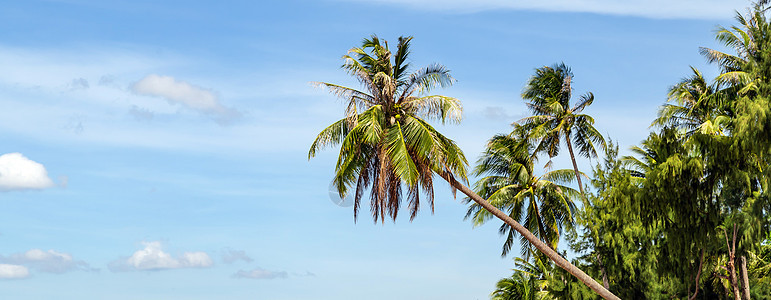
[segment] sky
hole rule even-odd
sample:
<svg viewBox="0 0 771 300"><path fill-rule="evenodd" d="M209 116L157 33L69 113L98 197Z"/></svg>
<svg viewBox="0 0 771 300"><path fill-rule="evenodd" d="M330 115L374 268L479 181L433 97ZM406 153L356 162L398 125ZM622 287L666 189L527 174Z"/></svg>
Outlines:
<svg viewBox="0 0 771 300"><path fill-rule="evenodd" d="M450 69L457 83L436 93L461 99L465 109L461 125L434 125L456 142L473 164L490 136L510 132L510 124L528 114L519 94L536 67L564 62L574 70L574 94L595 93L595 103L584 112L595 116L597 129L619 143L623 153L646 137L658 107L666 101L667 88L689 74L692 65L713 77L718 71L697 54L700 46L722 49L714 40L715 27L733 25L734 10L744 11L749 2L735 0L631 1L590 0L508 1L408 0L232 1L101 1L79 0L5 1L0 14L0 122L0 291L9 299L487 299L497 280L510 275L514 257L500 257L503 238L497 235L497 221L475 228L463 218L467 205L452 196L446 184L436 184L436 213L425 207L412 223L404 213L395 223L375 224L367 218L367 206L356 223L351 208L334 205L328 191L338 149L327 149L309 161L306 153L317 132L343 116L343 102L309 83L317 80L356 87L357 82L340 69L342 55L372 34L394 42L400 35L413 36L411 62L416 67L439 62ZM555 167L570 168L565 155L555 158ZM581 159L578 167L588 173L593 162Z"/></svg>

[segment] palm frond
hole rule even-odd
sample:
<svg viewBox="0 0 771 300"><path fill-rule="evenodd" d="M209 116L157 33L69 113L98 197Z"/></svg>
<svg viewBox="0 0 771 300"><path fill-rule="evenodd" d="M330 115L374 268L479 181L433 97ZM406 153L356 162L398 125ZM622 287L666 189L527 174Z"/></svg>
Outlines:
<svg viewBox="0 0 771 300"><path fill-rule="evenodd" d="M451 86L454 82L449 70L444 66L439 64L432 64L417 71L411 74L401 87L402 92L399 98L399 102L403 101L415 93L419 94L426 93L437 87L446 87Z"/></svg>
<svg viewBox="0 0 771 300"><path fill-rule="evenodd" d="M409 186L417 185L418 175L416 167L408 151L404 133L400 123L398 121L387 129L385 137L386 153L393 167L393 171L397 177L401 179Z"/></svg>
<svg viewBox="0 0 771 300"><path fill-rule="evenodd" d="M404 77L408 70L410 64L406 61L410 53L410 42L413 37L409 36L407 37L399 37L396 55L394 57L394 78L400 83L404 81Z"/></svg>
<svg viewBox="0 0 771 300"><path fill-rule="evenodd" d="M571 110L574 113L579 113L585 109L587 107L592 104L594 100L594 96L592 92L587 92L586 94L579 96L579 100Z"/></svg>
<svg viewBox="0 0 771 300"><path fill-rule="evenodd" d="M438 95L431 95L418 98L412 98L407 100L401 104L401 108L408 112L429 120L440 120L443 124L448 121L452 123L459 123L462 118L462 105L458 99L450 97Z"/></svg>
<svg viewBox="0 0 771 300"><path fill-rule="evenodd" d="M345 137L348 133L349 129L347 120L344 118L332 124L320 132L316 138L311 145L308 155L308 159L315 157L318 150L323 149L328 146L336 145L342 142Z"/></svg>

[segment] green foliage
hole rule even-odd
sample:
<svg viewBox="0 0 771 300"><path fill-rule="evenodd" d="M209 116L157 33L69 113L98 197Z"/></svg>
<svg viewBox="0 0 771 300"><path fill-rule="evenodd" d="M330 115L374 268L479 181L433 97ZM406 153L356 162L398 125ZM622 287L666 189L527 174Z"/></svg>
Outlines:
<svg viewBox="0 0 771 300"><path fill-rule="evenodd" d="M497 282L495 291L491 295L491 300L535 300L544 299L543 297L539 297L539 291L537 282L538 280L532 276L522 272L516 272L510 277L501 279Z"/></svg>
<svg viewBox="0 0 771 300"><path fill-rule="evenodd" d="M578 102L571 108L570 103L572 95L572 80L573 74L570 68L563 63L536 69L535 75L530 78L523 92L522 97L533 115L520 120L515 130L533 140L537 141L535 153L546 152L551 158L558 155L561 141L565 142L569 151L580 192L584 193L583 186L575 160L573 145L577 147L578 155L584 157L597 157L597 147L605 148L605 140L593 125L595 120L588 114L582 114L583 110L593 103L594 95L590 92L580 96Z"/></svg>
<svg viewBox="0 0 771 300"><path fill-rule="evenodd" d="M592 184L596 192L590 195L588 203L577 215L578 231L568 236L572 249L579 253L585 253L579 258L597 278L602 276L603 268L608 279L611 292L623 299L662 299L672 297L673 286L678 283L669 276L658 274L658 258L662 241L660 228L656 226L647 226L643 223L640 211L642 204L638 197L642 189L632 172L624 168L625 164L618 156L618 147L610 143L606 149L604 161L594 168L594 177Z"/></svg>
<svg viewBox="0 0 771 300"><path fill-rule="evenodd" d="M711 83L694 67L691 74L671 87L667 101L652 124L656 129L638 146L632 147L633 156L618 157L617 146L606 147L604 161L594 168L593 191L587 194L584 204L575 214L576 226L567 236L571 247L579 256L574 263L593 277L607 279L610 291L624 299L734 299L747 286L752 299L771 299L771 172L771 51L771 24L766 17L768 0L753 4L747 15L737 14L738 26L720 27L716 34L717 40L736 52L731 54L705 48L700 50L709 62L717 64L722 73ZM526 118L518 130L536 142L535 153L545 152L552 156L558 153L560 140L575 133L577 115L571 115L569 107L571 74L569 68L562 64L538 69L527 85L523 97L534 116ZM554 299L581 299L594 297L585 286L577 284L560 269L553 269L547 263L538 278L547 281L541 289ZM575 107L581 109L592 102L593 96L587 93ZM572 139L583 155L591 154L591 149L575 140L575 134ZM508 172L513 179L516 172L505 165L496 165L495 170ZM589 132L587 141L600 142ZM742 279L744 261L748 280ZM594 120L586 118L587 125Z"/></svg>
<svg viewBox="0 0 771 300"><path fill-rule="evenodd" d="M409 73L408 57L411 37L399 37L395 55L389 50L388 43L373 36L362 41L362 46L353 48L343 57L344 61L342 68L361 83L363 91L334 84L321 82L317 83L345 101L347 105L345 117L323 130L311 145L308 156L314 157L317 151L329 146L341 145L333 182L341 197L354 190L354 218L357 217L361 199L365 190L370 189L371 208L373 220L383 222L386 217L396 220L405 190L410 212L410 220L414 218L419 210L421 189L433 212L433 175L438 174L445 178L457 178L465 182L467 175L467 161L462 152L453 141L445 137L428 124L424 119L446 122L460 122L462 108L459 99L437 95L422 95L438 87L450 86L454 81L446 67L436 64Z"/></svg>
<svg viewBox="0 0 771 300"><path fill-rule="evenodd" d="M576 209L573 199L578 197L578 192L562 184L569 182L575 178L573 170L554 170L539 176L535 175L534 165L536 161L533 144L526 137L511 135L495 135L488 143L485 151L480 158L473 174L481 177L474 186L475 192L522 224L539 238L555 249L561 233L564 229L571 228L573 224L573 215ZM494 216L475 203L471 203L466 215L477 226L489 221ZM501 256L508 254L514 240L514 231L504 223L500 228L499 232L506 237ZM528 256L533 247L524 237L520 237L522 256Z"/></svg>

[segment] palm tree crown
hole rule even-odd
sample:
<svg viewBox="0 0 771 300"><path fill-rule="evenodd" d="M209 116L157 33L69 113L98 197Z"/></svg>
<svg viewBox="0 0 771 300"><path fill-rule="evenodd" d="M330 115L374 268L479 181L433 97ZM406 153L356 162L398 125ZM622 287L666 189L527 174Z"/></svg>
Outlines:
<svg viewBox="0 0 771 300"><path fill-rule="evenodd" d="M570 102L572 91L571 87L573 75L571 70L563 63L537 68L535 74L528 82L522 95L533 115L519 121L523 124L518 128L528 133L531 138L541 140L536 147L536 152L545 152L551 157L557 156L559 152L560 141L564 140L569 150L580 191L583 195L583 186L575 160L575 155L573 151L573 143L577 146L579 155L586 157L597 157L596 145L605 148L605 142L603 136L593 127L594 120L590 115L580 113L594 101L594 95L590 92L579 97L578 103L571 107Z"/></svg>
<svg viewBox="0 0 771 300"><path fill-rule="evenodd" d="M314 157L317 150L330 145L341 145L333 182L342 197L354 188L354 219L358 214L360 200L365 190L370 189L371 209L374 220L383 222L386 216L396 220L402 198L403 185L407 192L411 220L415 217L420 205L420 188L425 193L433 213L433 174L438 174L446 179L466 181L467 160L455 143L435 130L426 120L438 120L442 122L460 122L462 109L459 99L437 95L424 95L434 88L450 86L454 81L449 72L444 66L434 64L409 73L408 55L411 37L399 37L395 55L389 50L388 43L373 35L362 42L362 46L350 49L344 57L342 68L359 81L364 90L359 90L330 83L319 82L315 84L327 88L333 93L347 102L346 116L323 130L310 147L309 158Z"/></svg>
<svg viewBox="0 0 771 300"><path fill-rule="evenodd" d="M578 192L561 184L572 180L575 176L573 170L567 169L550 171L540 176L535 176L534 163L536 159L533 144L523 136L518 137L511 135L497 135L490 140L474 171L474 175L483 177L475 184L475 191L496 207L506 212L514 219L522 222L524 226L555 250L562 228L571 228L574 221L573 216L576 208L572 199L578 196ZM493 215L474 202L469 208L466 217L471 218L475 225L479 225L491 219ZM514 232L511 227L504 223L500 228L500 233L506 236L502 254L504 256L509 252L514 240ZM522 255L526 257L535 250L523 236L520 237Z"/></svg>

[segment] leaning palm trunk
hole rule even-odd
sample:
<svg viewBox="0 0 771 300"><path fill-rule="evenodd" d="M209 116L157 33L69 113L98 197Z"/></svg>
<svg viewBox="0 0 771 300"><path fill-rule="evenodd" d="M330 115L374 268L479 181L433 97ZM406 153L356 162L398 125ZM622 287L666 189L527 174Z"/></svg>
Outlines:
<svg viewBox="0 0 771 300"><path fill-rule="evenodd" d="M587 274L561 256L554 250L515 220L503 212L475 193L470 189L456 180L449 174L444 174L442 177L454 188L459 190L466 195L472 200L489 212L510 226L529 241L533 246L563 269L574 276L604 299L620 299L609 291Z"/></svg>

